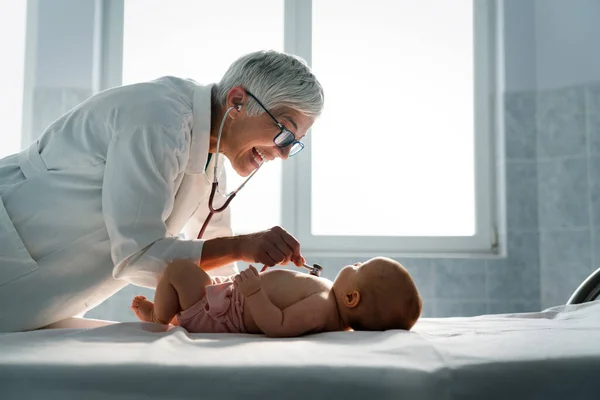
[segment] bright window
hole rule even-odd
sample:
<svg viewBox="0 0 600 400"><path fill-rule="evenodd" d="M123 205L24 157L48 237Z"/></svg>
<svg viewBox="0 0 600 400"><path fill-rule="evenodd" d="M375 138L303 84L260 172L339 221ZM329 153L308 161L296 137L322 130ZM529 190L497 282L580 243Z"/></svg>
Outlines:
<svg viewBox="0 0 600 400"><path fill-rule="evenodd" d="M253 51L265 49L283 50L283 0L230 0L225 2L188 0L165 1L161 0L126 0L124 6L123 83L127 84L155 79L167 75L192 79L201 84L218 82L225 71L237 57ZM231 204L233 229L237 233L250 232L280 224L281 206L280 195L281 161L267 163ZM228 190L235 187L243 181L226 163Z"/></svg>
<svg viewBox="0 0 600 400"><path fill-rule="evenodd" d="M351 253L399 255L437 253L488 253L496 251L497 241L495 211L493 140L498 119L494 117L497 96L496 63L496 2L491 0L451 2L432 0L381 0L345 2L343 8L333 2L316 0L295 3L292 48L298 55L310 59L312 67L325 89L325 110L306 141L310 157L294 159L295 193L294 231L308 254L347 255Z"/></svg>
<svg viewBox="0 0 600 400"><path fill-rule="evenodd" d="M345 2L343 8L331 1L313 1L312 66L326 90L326 110L312 133L312 170L316 172L312 176L312 235L392 236L461 236L475 234L473 78L473 7L470 1L447 2L436 0L373 0L368 2Z"/></svg>
<svg viewBox="0 0 600 400"><path fill-rule="evenodd" d="M0 65L0 86L2 90L0 97L0 158L10 155L19 151L21 145L22 129L23 96L25 60L26 5L27 1L0 0L0 50L2 54L2 61Z"/></svg>

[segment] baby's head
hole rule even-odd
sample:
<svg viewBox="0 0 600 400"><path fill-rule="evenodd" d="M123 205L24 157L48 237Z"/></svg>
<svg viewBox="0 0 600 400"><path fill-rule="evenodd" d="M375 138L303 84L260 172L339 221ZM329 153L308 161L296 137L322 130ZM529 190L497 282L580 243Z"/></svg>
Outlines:
<svg viewBox="0 0 600 400"><path fill-rule="evenodd" d="M357 330L379 331L393 329L399 329L410 330L421 314L422 302L417 289L408 271L399 263L391 259L383 257L376 257L364 263L359 263L343 268L336 278L333 287L341 316L350 328Z"/></svg>

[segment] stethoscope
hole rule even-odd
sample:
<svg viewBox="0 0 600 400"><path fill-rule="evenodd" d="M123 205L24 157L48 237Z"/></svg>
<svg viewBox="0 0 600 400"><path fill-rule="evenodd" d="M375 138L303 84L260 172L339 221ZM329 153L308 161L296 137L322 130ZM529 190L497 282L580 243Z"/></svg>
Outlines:
<svg viewBox="0 0 600 400"><path fill-rule="evenodd" d="M225 195L227 199L221 207L215 208L213 204L215 195L218 190L218 162L220 142L225 121L229 113L234 110L241 110L242 106L239 105L235 107L233 106L228 108L224 115L219 128L215 155L213 180L208 203L209 213L205 220L197 237L197 239L201 239L204 234L207 227L214 214L219 213L225 210L236 195L256 173L264 163L260 164L258 168L254 170L242 184L236 189L230 193ZM319 276L323 268L317 264L310 266L304 263L303 267L309 270L309 274L316 276Z"/></svg>
<svg viewBox="0 0 600 400"><path fill-rule="evenodd" d="M207 227L214 214L224 211L236 195L247 183L255 174L260 168L262 164L249 175L249 176L237 189L230 193L225 195L226 199L225 203L220 208L214 208L213 202L215 194L218 190L218 162L220 142L225 121L229 113L234 109L241 110L242 106L239 105L235 107L231 107L226 111L219 128L215 157L214 168L214 172L212 186L208 204L209 209L209 213L196 239L201 239L204 234Z"/></svg>

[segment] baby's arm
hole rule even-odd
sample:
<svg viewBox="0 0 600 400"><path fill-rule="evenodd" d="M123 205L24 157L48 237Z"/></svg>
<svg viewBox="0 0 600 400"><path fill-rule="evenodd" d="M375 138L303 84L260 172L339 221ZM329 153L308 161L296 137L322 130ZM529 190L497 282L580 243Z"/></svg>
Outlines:
<svg viewBox="0 0 600 400"><path fill-rule="evenodd" d="M286 308L282 311L271 302L264 291L260 290L246 299L246 306L250 309L255 322L260 329L269 337L291 337L300 336L306 333L322 327L324 323L322 308L325 302L320 294L314 294L297 302Z"/></svg>
<svg viewBox="0 0 600 400"><path fill-rule="evenodd" d="M297 302L286 308L283 311L273 304L260 286L260 279L256 270L252 266L236 277L235 283L246 298L245 307L249 308L255 322L262 332L269 337L290 337L299 336L324 326L326 314L326 303L320 293L314 294Z"/></svg>

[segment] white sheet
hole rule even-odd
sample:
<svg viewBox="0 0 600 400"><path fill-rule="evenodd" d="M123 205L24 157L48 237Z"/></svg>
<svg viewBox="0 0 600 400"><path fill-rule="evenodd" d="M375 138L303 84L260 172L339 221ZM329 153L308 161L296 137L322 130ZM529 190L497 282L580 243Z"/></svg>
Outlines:
<svg viewBox="0 0 600 400"><path fill-rule="evenodd" d="M296 399L339 398L408 399L476 399L538 398L551 399L600 398L600 302L554 308L541 313L486 316L466 318L422 319L412 332L391 331L378 333L356 332L328 333L293 339L268 339L261 336L188 334L179 327L166 331L160 325L140 323L111 324L99 321L72 320L60 329L0 335L0 399L192 399L277 398Z"/></svg>

